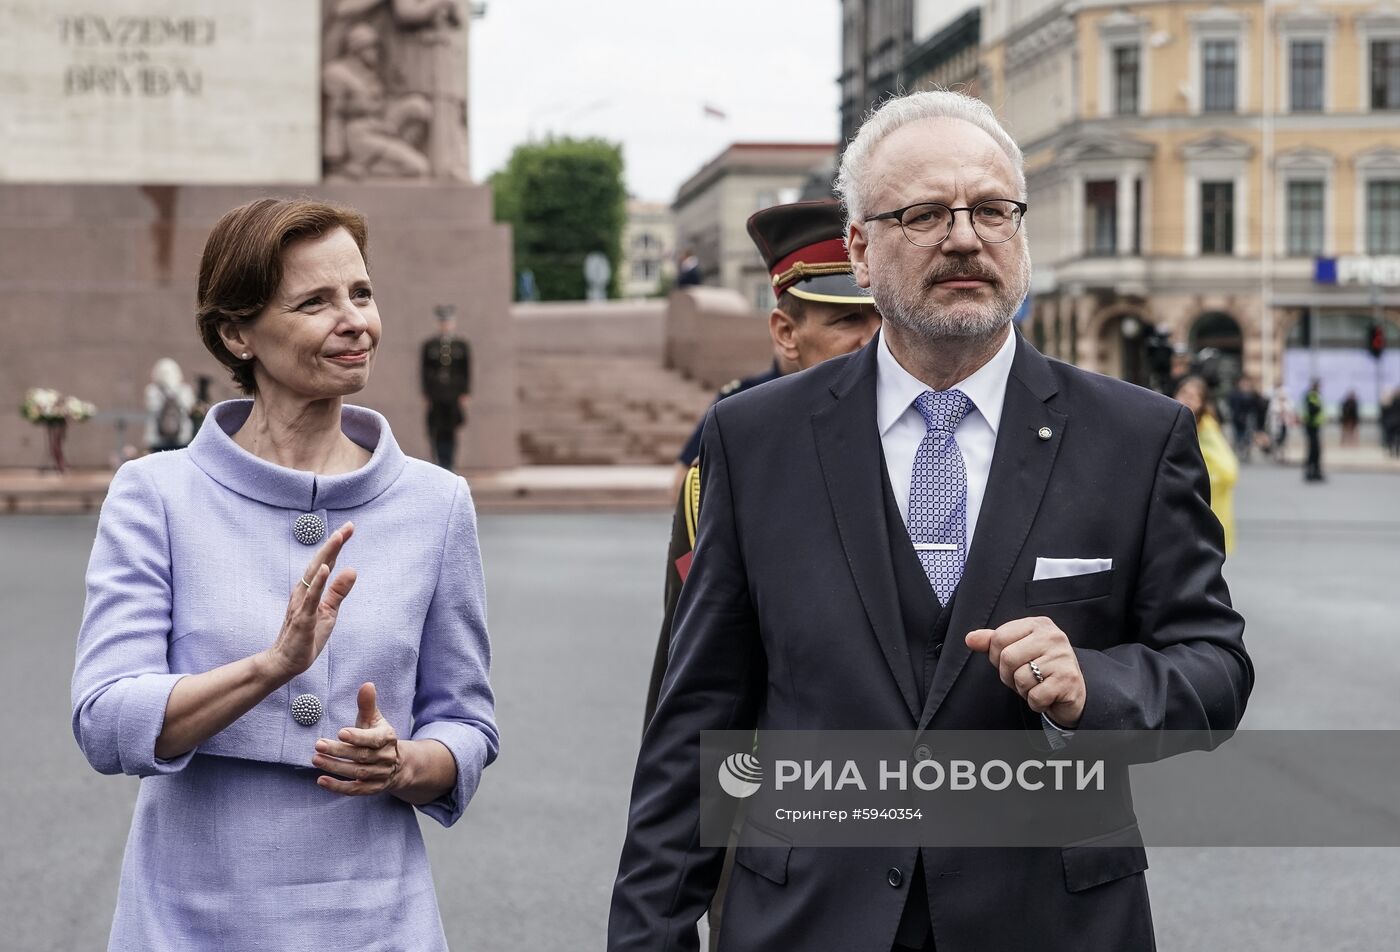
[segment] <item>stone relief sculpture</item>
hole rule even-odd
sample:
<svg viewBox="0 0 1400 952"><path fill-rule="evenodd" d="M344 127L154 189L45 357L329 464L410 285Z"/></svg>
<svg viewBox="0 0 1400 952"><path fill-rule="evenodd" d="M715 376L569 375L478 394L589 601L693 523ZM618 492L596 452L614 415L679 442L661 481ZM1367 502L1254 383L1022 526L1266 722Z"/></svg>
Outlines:
<svg viewBox="0 0 1400 952"><path fill-rule="evenodd" d="M323 69L324 130L323 151L327 178L358 180L373 177L424 178L431 174L431 164L419 146L426 138L426 126L431 120L431 108L423 97L411 94L389 100L379 73L381 59L380 40L376 29L361 22L347 30L344 55L327 63Z"/></svg>
<svg viewBox="0 0 1400 952"><path fill-rule="evenodd" d="M324 163L327 180L384 178L468 181L467 144L465 15L457 0L323 0L323 35Z"/></svg>

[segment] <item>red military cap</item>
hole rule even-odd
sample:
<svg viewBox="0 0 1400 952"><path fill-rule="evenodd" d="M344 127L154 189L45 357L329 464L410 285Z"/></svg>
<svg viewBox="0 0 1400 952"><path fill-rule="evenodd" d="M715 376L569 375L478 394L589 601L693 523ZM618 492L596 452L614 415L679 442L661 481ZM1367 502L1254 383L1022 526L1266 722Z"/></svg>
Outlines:
<svg viewBox="0 0 1400 952"><path fill-rule="evenodd" d="M757 211L747 220L747 230L769 269L775 297L787 291L802 299L834 303L872 303L870 292L855 283L844 242L844 217L839 202L827 200L801 202L774 206Z"/></svg>

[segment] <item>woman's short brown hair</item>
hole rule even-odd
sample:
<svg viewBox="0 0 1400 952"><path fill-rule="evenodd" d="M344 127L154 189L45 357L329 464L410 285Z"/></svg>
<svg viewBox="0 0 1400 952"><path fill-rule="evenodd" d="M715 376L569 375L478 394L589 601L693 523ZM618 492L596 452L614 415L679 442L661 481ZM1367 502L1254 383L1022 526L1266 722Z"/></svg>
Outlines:
<svg viewBox="0 0 1400 952"><path fill-rule="evenodd" d="M203 251L198 283L197 328L206 347L228 369L243 394L255 394L254 359L244 360L229 351L219 334L221 326L250 324L262 313L279 287L283 276L283 253L287 246L300 239L320 237L343 227L353 238L367 261L367 225L362 215L351 209L308 200L283 200L263 198L228 211L213 227Z"/></svg>

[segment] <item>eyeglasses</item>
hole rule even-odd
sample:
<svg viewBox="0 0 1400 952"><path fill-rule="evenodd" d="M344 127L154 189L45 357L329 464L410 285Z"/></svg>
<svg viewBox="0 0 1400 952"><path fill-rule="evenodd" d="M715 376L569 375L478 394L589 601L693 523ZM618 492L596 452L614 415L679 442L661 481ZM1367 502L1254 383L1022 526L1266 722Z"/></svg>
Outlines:
<svg viewBox="0 0 1400 952"><path fill-rule="evenodd" d="M972 206L954 208L938 202L924 202L869 217L865 222L889 219L898 222L908 242L921 247L936 247L951 235L956 212L968 211L971 225L978 238L986 243L1000 243L1011 239L1018 231L1028 206L1020 201L997 199L979 202Z"/></svg>

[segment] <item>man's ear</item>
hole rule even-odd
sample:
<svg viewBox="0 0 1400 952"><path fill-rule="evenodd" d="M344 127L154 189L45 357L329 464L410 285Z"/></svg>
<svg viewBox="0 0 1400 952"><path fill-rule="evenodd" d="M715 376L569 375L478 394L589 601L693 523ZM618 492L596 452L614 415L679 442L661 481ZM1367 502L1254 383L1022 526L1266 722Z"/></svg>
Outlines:
<svg viewBox="0 0 1400 952"><path fill-rule="evenodd" d="M861 224L856 222L851 222L848 227L847 242L848 253L852 264L854 281L860 288L870 288L869 271L867 260L868 240Z"/></svg>
<svg viewBox="0 0 1400 952"><path fill-rule="evenodd" d="M794 362L798 360L799 350L796 331L797 323L794 318L776 306L770 313L770 336L780 355L790 361Z"/></svg>

